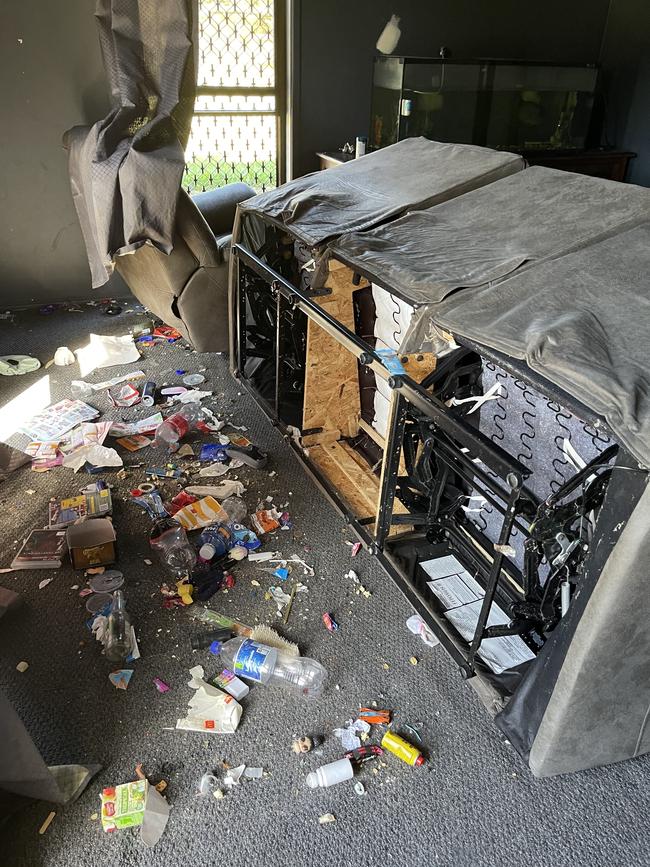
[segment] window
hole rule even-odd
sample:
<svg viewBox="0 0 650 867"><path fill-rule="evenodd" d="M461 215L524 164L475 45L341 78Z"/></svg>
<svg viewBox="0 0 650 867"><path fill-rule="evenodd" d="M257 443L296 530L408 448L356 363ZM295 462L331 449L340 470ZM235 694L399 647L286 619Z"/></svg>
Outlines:
<svg viewBox="0 0 650 867"><path fill-rule="evenodd" d="M186 165L183 182L188 192L201 192L239 181L247 183L259 192L276 186L282 179L284 79L283 1L277 0L198 0L198 48L197 97L186 154Z"/></svg>

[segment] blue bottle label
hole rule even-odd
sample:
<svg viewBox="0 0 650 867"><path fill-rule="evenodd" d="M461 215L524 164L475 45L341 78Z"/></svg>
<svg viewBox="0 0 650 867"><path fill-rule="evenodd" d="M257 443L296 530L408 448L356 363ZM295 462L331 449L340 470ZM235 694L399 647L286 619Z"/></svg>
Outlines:
<svg viewBox="0 0 650 867"><path fill-rule="evenodd" d="M239 675L251 680L261 682L261 670L272 648L261 645L250 639L246 639L239 648L235 657L234 664L235 672Z"/></svg>

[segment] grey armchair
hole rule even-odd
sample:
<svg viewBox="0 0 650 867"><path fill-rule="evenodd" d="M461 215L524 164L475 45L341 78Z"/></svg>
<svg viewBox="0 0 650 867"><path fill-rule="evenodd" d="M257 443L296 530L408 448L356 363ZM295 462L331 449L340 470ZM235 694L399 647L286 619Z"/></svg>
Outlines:
<svg viewBox="0 0 650 867"><path fill-rule="evenodd" d="M228 352L228 275L231 234L237 205L256 194L247 184L238 183L190 197L183 189L179 193L172 254L167 255L147 244L133 253L116 257L115 267L139 301L167 324L178 329L199 352Z"/></svg>

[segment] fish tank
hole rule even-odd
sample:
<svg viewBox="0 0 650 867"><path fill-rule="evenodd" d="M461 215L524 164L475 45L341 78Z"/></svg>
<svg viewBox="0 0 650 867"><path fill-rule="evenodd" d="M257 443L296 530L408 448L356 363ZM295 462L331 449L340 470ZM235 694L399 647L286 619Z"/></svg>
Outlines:
<svg viewBox="0 0 650 867"><path fill-rule="evenodd" d="M378 149L408 137L423 136L434 140L474 144L511 151L551 151L585 149L599 72L595 65L557 65L549 63L482 59L468 61L390 56L375 58L374 65L369 148Z"/></svg>

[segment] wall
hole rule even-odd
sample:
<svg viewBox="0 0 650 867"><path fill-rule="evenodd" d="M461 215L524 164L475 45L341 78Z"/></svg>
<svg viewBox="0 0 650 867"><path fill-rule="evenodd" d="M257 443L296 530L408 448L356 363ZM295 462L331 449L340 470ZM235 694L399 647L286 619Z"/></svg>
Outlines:
<svg viewBox="0 0 650 867"><path fill-rule="evenodd" d="M294 49L296 53L297 78L294 99L294 175L302 174L317 167L315 150L335 149L358 134L367 134L370 109L372 66L376 40L391 14L401 16L402 36L395 54L437 56L440 45L447 45L455 58L483 56L546 60L558 62L596 62L599 57L609 0L354 0L294 0L296 13ZM613 0L622 3L650 4L650 0Z"/></svg>
<svg viewBox="0 0 650 867"><path fill-rule="evenodd" d="M94 0L66 0L62 2L35 0L4 0L0 13L0 78L3 94L0 103L0 306L23 305L38 302L128 294L119 277L100 290L92 291L84 246L68 183L66 154L61 145L62 133L72 125L96 121L108 112L108 98L93 12Z"/></svg>
<svg viewBox="0 0 650 867"><path fill-rule="evenodd" d="M601 56L602 70L607 98L606 131L608 140L617 146L637 153L637 158L632 161L628 180L650 187L650 0L612 0Z"/></svg>

